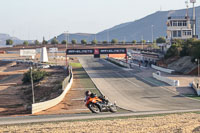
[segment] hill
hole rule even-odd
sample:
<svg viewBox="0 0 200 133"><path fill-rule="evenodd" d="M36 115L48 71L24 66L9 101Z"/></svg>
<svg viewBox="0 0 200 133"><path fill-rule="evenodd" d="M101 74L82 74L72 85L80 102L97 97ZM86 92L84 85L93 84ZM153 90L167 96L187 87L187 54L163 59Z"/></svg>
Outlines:
<svg viewBox="0 0 200 133"><path fill-rule="evenodd" d="M115 26L109 29L107 29L96 34L96 37L95 34L79 34L81 33L73 34L69 34L69 40L75 39L79 42L81 41L79 40L85 39L88 41L94 40L95 36L97 40L100 41L107 40L109 37L109 40L115 38L121 41L125 40L129 42L133 40L135 40L140 41L142 37L146 40L149 41L147 40L151 41L152 39L152 26L153 24L154 38L154 39L161 36L166 36L166 22L168 17L171 16L185 16L186 12L185 8L181 10L159 11L149 15L141 19L134 21L121 24ZM66 34L62 34L58 36L58 39L60 42L65 39L67 40ZM191 18L192 16L192 9L189 9L189 14ZM199 25L200 22L198 21L197 20L197 28L198 30L200 28ZM196 12L200 12L200 6L196 8ZM199 20L200 18L200 14L197 14L196 18ZM199 31L197 30L197 34L199 34Z"/></svg>
<svg viewBox="0 0 200 133"><path fill-rule="evenodd" d="M7 38L8 39L12 39L14 43L14 44L18 44L23 43L23 41L15 37L11 37L10 35L6 34L1 34L0 32L0 47L5 46Z"/></svg>

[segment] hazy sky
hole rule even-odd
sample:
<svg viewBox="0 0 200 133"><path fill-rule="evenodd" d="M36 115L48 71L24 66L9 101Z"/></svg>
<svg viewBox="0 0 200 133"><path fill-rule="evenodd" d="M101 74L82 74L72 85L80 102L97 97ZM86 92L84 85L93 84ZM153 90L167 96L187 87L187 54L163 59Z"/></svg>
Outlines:
<svg viewBox="0 0 200 133"><path fill-rule="evenodd" d="M83 32L86 33L95 33L99 32L103 30L125 22L133 21L160 10L164 11L168 10L172 10L185 8L185 0L0 0L0 33L6 33L17 37L21 39L37 39L42 40L43 35L47 39L54 36L58 35L63 32L68 31L71 33ZM196 6L200 6L200 1L197 0ZM189 4L190 8L193 4Z"/></svg>

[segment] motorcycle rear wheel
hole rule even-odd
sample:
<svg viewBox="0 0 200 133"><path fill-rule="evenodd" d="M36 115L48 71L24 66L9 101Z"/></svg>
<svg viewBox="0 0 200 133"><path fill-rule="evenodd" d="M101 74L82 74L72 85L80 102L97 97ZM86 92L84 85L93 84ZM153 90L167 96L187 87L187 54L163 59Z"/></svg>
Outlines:
<svg viewBox="0 0 200 133"><path fill-rule="evenodd" d="M88 109L89 108L91 112L96 113L100 113L100 108L98 107L99 106L93 103L91 103L88 105Z"/></svg>

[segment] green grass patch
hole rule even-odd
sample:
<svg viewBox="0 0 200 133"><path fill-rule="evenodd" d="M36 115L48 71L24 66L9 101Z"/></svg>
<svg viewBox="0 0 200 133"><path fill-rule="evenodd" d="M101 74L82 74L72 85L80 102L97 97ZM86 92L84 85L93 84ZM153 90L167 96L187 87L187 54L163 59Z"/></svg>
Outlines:
<svg viewBox="0 0 200 133"><path fill-rule="evenodd" d="M187 94L188 95L184 95L184 96L195 99L200 100L200 96Z"/></svg>
<svg viewBox="0 0 200 133"><path fill-rule="evenodd" d="M83 66L79 63L70 63L70 67L71 66L74 68L78 68Z"/></svg>

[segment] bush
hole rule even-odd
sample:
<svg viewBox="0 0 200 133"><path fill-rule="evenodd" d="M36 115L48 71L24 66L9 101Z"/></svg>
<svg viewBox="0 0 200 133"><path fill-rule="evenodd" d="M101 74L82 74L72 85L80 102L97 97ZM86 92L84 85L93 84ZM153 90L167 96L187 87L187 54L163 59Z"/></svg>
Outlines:
<svg viewBox="0 0 200 133"><path fill-rule="evenodd" d="M92 43L93 44L97 44L99 42L96 40L92 40L91 44Z"/></svg>
<svg viewBox="0 0 200 133"><path fill-rule="evenodd" d="M156 39L156 43L166 43L166 41L165 37L160 37Z"/></svg>
<svg viewBox="0 0 200 133"><path fill-rule="evenodd" d="M111 43L113 44L117 44L118 42L118 40L116 39L112 39Z"/></svg>
<svg viewBox="0 0 200 133"><path fill-rule="evenodd" d="M78 42L74 39L72 40L71 41L72 44L76 44Z"/></svg>
<svg viewBox="0 0 200 133"><path fill-rule="evenodd" d="M58 44L59 42L55 36L51 41L51 44Z"/></svg>
<svg viewBox="0 0 200 133"><path fill-rule="evenodd" d="M63 44L67 44L67 42L68 41L64 40L60 43Z"/></svg>
<svg viewBox="0 0 200 133"><path fill-rule="evenodd" d="M138 42L135 40L133 40L132 43L135 44Z"/></svg>
<svg viewBox="0 0 200 133"><path fill-rule="evenodd" d="M87 41L85 40L81 40L81 44L84 44L82 45L87 44Z"/></svg>
<svg viewBox="0 0 200 133"><path fill-rule="evenodd" d="M109 43L106 41L101 42L104 44L105 44Z"/></svg>
<svg viewBox="0 0 200 133"><path fill-rule="evenodd" d="M7 40L6 41L6 45L12 45L13 44L13 40L9 39Z"/></svg>
<svg viewBox="0 0 200 133"><path fill-rule="evenodd" d="M38 69L33 69L32 72L33 82L37 82L41 80L48 75L48 73L44 71L42 71ZM31 74L30 76L31 72L30 69L28 72L24 73L23 80L22 78L23 83L30 83L31 81Z"/></svg>

